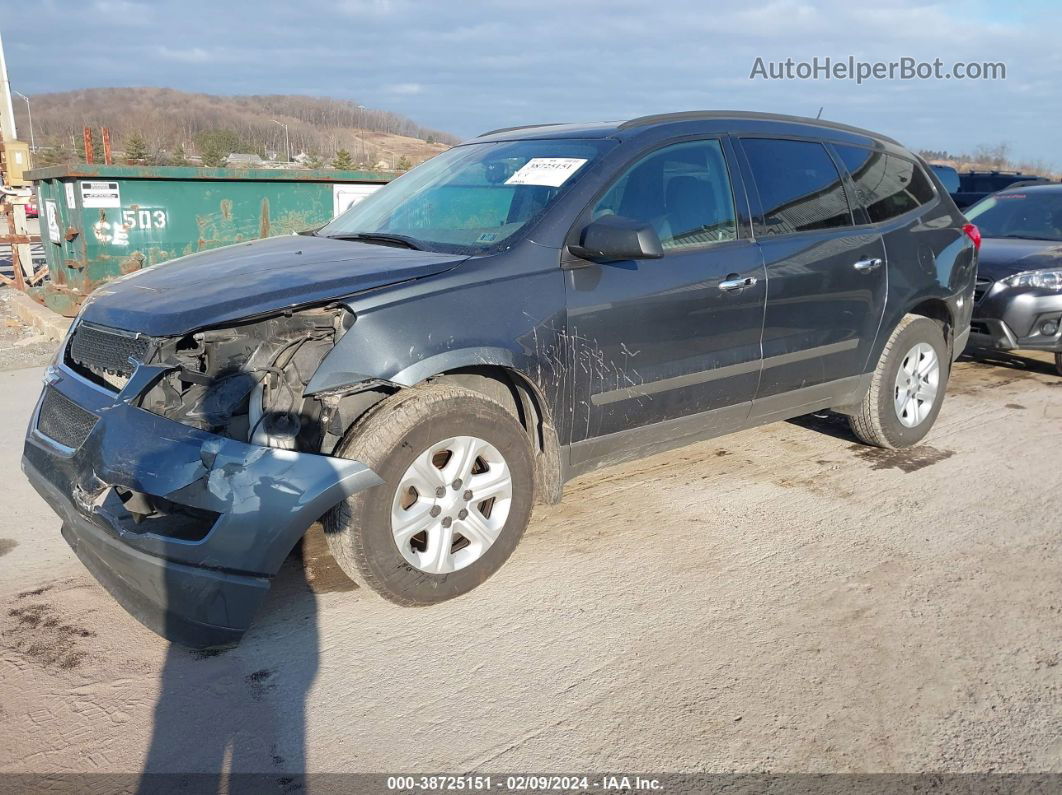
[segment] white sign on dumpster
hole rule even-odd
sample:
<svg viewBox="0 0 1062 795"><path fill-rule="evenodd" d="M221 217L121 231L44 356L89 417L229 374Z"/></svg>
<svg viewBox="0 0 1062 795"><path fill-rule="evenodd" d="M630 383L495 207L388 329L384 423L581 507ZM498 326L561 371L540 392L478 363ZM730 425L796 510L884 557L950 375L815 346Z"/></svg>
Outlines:
<svg viewBox="0 0 1062 795"><path fill-rule="evenodd" d="M52 200L45 200L44 207L47 225L50 241L61 246L62 240L58 220L56 202Z"/></svg>
<svg viewBox="0 0 1062 795"><path fill-rule="evenodd" d="M103 181L81 181L80 185L82 204L82 208L119 208L121 203L119 183Z"/></svg>
<svg viewBox="0 0 1062 795"><path fill-rule="evenodd" d="M381 187L379 184L333 184L334 217L339 215Z"/></svg>

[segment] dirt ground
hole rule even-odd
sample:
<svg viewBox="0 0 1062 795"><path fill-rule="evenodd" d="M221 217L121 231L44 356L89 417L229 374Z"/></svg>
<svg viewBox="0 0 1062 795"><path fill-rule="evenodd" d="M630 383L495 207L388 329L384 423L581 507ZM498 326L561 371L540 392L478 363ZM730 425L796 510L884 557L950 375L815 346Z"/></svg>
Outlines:
<svg viewBox="0 0 1062 795"><path fill-rule="evenodd" d="M0 371L23 368L47 364L52 358L58 344L51 341L20 322L10 305L12 293L11 288L0 286Z"/></svg>
<svg viewBox="0 0 1062 795"><path fill-rule="evenodd" d="M525 541L496 577L466 597L429 609L401 609L325 576L308 586L301 566L291 559L242 646L219 654L196 654L169 646L132 620L88 575L58 535L58 522L18 471L22 432L40 385L40 368L0 371L0 460L6 489L0 534L0 771L254 771L284 777L288 772L501 771L1062 771L1062 475L1062 382L1045 359L1010 357L1003 363L960 362L937 426L922 446L906 452L862 448L830 414L768 426L586 476L568 485L563 505L537 508Z"/></svg>

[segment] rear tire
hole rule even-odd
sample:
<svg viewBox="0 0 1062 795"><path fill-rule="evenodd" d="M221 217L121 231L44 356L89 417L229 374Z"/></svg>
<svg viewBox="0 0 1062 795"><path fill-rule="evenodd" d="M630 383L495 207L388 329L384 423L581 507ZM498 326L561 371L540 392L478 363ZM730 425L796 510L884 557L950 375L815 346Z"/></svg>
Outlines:
<svg viewBox="0 0 1062 795"><path fill-rule="evenodd" d="M355 582L402 606L430 605L462 595L488 579L508 559L526 530L534 500L534 467L529 437L516 418L500 404L475 391L438 384L409 388L380 403L353 426L337 448L336 455L361 461L379 475L385 483L347 498L323 519L328 545L340 568Z"/></svg>
<svg viewBox="0 0 1062 795"><path fill-rule="evenodd" d="M884 448L901 448L913 445L922 440L932 427L940 410L950 372L951 360L941 324L924 316L906 315L894 330L885 346L871 379L871 384L856 413L848 417L853 434L866 444Z"/></svg>

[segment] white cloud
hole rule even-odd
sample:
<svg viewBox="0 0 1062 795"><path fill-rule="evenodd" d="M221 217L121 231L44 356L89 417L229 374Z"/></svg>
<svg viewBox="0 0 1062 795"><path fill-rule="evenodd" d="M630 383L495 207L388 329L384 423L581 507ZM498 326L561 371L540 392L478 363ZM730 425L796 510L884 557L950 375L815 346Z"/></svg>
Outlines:
<svg viewBox="0 0 1062 795"><path fill-rule="evenodd" d="M158 54L164 59L189 63L206 63L216 60L208 51L200 47L184 48L173 48L163 45L157 49Z"/></svg>
<svg viewBox="0 0 1062 795"><path fill-rule="evenodd" d="M154 17L153 8L149 5L128 0L96 0L92 3L91 10L93 17L105 19L112 24L132 26L143 26L152 22Z"/></svg>
<svg viewBox="0 0 1062 795"><path fill-rule="evenodd" d="M335 7L340 13L351 17L380 17L389 16L409 8L409 4L403 0L339 0Z"/></svg>
<svg viewBox="0 0 1062 795"><path fill-rule="evenodd" d="M414 95L421 94L424 90L423 84L412 82L385 85L384 91L391 94L404 95Z"/></svg>

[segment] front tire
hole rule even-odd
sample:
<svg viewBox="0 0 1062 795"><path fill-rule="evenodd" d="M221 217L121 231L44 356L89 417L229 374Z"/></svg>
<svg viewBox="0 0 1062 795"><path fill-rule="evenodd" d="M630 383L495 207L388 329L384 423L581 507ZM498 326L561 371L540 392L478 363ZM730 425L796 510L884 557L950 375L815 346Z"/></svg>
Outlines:
<svg viewBox="0 0 1062 795"><path fill-rule="evenodd" d="M475 391L439 384L407 389L378 404L348 432L335 454L366 463L385 483L344 500L325 517L324 524L329 547L341 569L356 582L397 604L412 606L430 605L462 595L486 580L508 559L526 530L534 500L534 465L528 436L515 417L500 404Z"/></svg>
<svg viewBox="0 0 1062 795"><path fill-rule="evenodd" d="M941 325L932 319L915 315L906 315L896 327L885 346L871 380L871 384L857 412L849 417L850 428L863 443L884 448L901 448L913 445L922 440L932 427L941 408L950 371L951 361Z"/></svg>
<svg viewBox="0 0 1062 795"><path fill-rule="evenodd" d="M1062 352L1054 354L1055 361L1055 365L1057 373L1062 377Z"/></svg>

